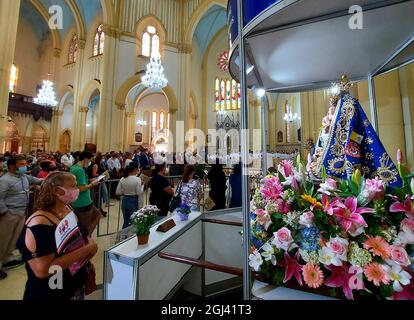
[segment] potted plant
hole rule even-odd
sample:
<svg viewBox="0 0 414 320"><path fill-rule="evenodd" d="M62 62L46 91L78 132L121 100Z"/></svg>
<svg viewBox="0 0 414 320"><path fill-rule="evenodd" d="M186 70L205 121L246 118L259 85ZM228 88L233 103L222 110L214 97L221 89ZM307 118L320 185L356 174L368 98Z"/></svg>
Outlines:
<svg viewBox="0 0 414 320"><path fill-rule="evenodd" d="M155 206L145 206L145 207L134 213L131 218L131 221L138 239L138 245L144 245L148 243L150 234L150 229L154 224L160 210Z"/></svg>
<svg viewBox="0 0 414 320"><path fill-rule="evenodd" d="M182 222L183 221L188 221L190 213L191 213L191 207L185 204L186 203L181 203L181 204L177 209L176 211Z"/></svg>

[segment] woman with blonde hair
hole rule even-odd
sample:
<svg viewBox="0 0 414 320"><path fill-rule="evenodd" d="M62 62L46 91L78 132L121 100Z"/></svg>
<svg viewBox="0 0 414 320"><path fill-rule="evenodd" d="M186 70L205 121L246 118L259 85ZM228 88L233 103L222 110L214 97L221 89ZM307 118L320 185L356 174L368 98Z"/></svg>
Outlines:
<svg viewBox="0 0 414 320"><path fill-rule="evenodd" d="M38 209L26 222L18 243L18 247L26 264L26 269L28 277L24 294L24 300L67 300L82 299L87 278L85 267L81 268L75 275L70 272L69 267L78 262L95 255L97 251L97 244L88 236L88 231L78 223L86 244L78 249L66 254L57 254L55 235L56 228L63 219L73 212L69 205L76 200L79 194L79 190L76 185L76 178L71 173L63 172L55 172L48 176L42 185L37 203ZM52 275L57 279L62 279L62 285L55 289L48 284ZM55 274L56 270L61 270L60 273Z"/></svg>

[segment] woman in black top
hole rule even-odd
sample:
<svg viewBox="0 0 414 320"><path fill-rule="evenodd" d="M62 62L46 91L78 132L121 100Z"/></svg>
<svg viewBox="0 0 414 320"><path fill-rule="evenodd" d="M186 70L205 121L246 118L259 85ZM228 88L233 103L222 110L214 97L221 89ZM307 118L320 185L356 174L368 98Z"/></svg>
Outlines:
<svg viewBox="0 0 414 320"><path fill-rule="evenodd" d="M217 210L224 209L226 205L226 201L225 194L227 188L226 183L227 182L225 174L223 170L223 166L217 160L217 164L212 165L212 167L208 174L208 179L210 183L210 190L209 195L216 205L212 210Z"/></svg>
<svg viewBox="0 0 414 320"><path fill-rule="evenodd" d="M169 205L171 200L174 195L174 191L171 186L170 182L165 178L166 170L166 164L165 163L156 165L154 170L152 178L150 182L151 193L150 198L150 204L157 206L160 211L159 216L167 216L169 209Z"/></svg>
<svg viewBox="0 0 414 320"><path fill-rule="evenodd" d="M87 238L87 230L79 225L86 241L84 246L67 254L57 255L55 232L58 225L72 211L69 206L78 196L79 192L76 186L76 179L72 174L65 172L57 172L51 174L42 185L38 201L39 210L30 217L26 223L18 242L18 247L26 264L26 269L28 277L25 289L24 300L69 300L81 297L86 281L86 272L84 267L72 276L69 267L75 263L81 261L85 258L94 256L97 251L97 245L91 238ZM49 286L49 281L57 286L56 290ZM58 286L60 278L63 286ZM57 270L61 270L60 274Z"/></svg>

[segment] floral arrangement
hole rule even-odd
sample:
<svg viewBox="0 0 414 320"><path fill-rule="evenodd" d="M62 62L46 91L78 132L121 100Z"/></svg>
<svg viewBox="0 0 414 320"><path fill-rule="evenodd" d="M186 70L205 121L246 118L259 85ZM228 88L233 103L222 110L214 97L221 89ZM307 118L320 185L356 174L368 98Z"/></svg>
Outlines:
<svg viewBox="0 0 414 320"><path fill-rule="evenodd" d="M404 182L403 188L388 188L380 179L365 179L357 169L350 180L337 180L327 176L323 167L322 181L318 184L310 179L298 157L296 164L289 160L282 161L276 174L268 176L263 179L252 200L251 226L253 246L249 260L249 265L275 285L299 285L310 290L328 291L331 296L350 299L358 298L391 299L414 299L414 273L412 269L414 236L414 180L401 163L400 153L398 167Z"/></svg>
<svg viewBox="0 0 414 320"><path fill-rule="evenodd" d="M156 221L156 219L160 210L159 210L157 206L145 206L145 207L134 213L131 217L131 222L134 228L135 232L138 236L145 236L150 234L150 230Z"/></svg>
<svg viewBox="0 0 414 320"><path fill-rule="evenodd" d="M181 203L179 207L176 210L176 211L181 219L183 221L189 220L188 219L191 212L191 207L184 203Z"/></svg>

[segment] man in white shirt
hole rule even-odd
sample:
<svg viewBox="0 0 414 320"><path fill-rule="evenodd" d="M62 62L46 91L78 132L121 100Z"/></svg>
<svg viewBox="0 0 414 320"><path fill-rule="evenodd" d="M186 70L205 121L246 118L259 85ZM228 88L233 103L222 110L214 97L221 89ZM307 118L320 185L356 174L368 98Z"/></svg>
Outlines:
<svg viewBox="0 0 414 320"><path fill-rule="evenodd" d="M68 168L72 167L72 164L73 166L75 160L74 159L70 152L67 153L61 157L61 164Z"/></svg>
<svg viewBox="0 0 414 320"><path fill-rule="evenodd" d="M118 158L118 156L116 153L112 153L112 155L110 159L108 159L107 163L108 171L112 174L116 172L117 173L119 173L122 168L122 166Z"/></svg>

